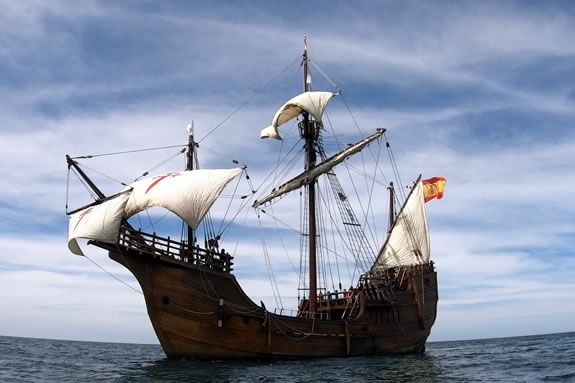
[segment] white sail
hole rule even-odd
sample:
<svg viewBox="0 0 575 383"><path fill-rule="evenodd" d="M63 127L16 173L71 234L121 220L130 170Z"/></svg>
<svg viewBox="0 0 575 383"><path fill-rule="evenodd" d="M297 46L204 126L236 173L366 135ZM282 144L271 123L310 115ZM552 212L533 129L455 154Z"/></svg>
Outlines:
<svg viewBox="0 0 575 383"><path fill-rule="evenodd" d="M211 169L176 172L140 180L133 183L117 196L99 204L86 207L70 216L69 227L68 246L71 252L78 255L84 255L77 242L78 237L110 243L116 243L122 218L127 218L150 207L157 206L166 208L187 222L192 228L196 228L199 223L228 183L242 171L240 167L230 169Z"/></svg>
<svg viewBox="0 0 575 383"><path fill-rule="evenodd" d="M318 121L321 121L323 113L332 97L336 95L336 93L319 91L308 91L293 98L288 101L276 112L271 125L261 131L260 138L269 138L282 139L278 132L278 127L306 111Z"/></svg>
<svg viewBox="0 0 575 383"><path fill-rule="evenodd" d="M110 243L116 243L118 235L120 224L125 211L125 207L131 192L127 191L111 199L100 204L87 207L71 215L69 221L68 246L71 252L77 255L84 255L77 242L78 238L92 239Z"/></svg>
<svg viewBox="0 0 575 383"><path fill-rule="evenodd" d="M140 180L133 183L128 187L133 189L125 209L125 216L129 217L141 211L154 206L163 207L182 218L191 228L196 228L224 188L231 180L241 173L241 168L234 168L230 169L204 169L175 172Z"/></svg>
<svg viewBox="0 0 575 383"><path fill-rule="evenodd" d="M395 221L391 231L374 264L373 270L384 270L392 267L424 264L430 261L430 244L423 191L422 180L418 179Z"/></svg>
<svg viewBox="0 0 575 383"><path fill-rule="evenodd" d="M272 200L289 192L300 188L311 183L321 175L327 173L335 166L341 163L348 157L359 152L370 143L381 136L385 131L385 129L378 129L377 132L353 145L352 145L329 158L317 165L313 168L297 176L276 188L273 192L261 199L254 202L253 207L258 207Z"/></svg>

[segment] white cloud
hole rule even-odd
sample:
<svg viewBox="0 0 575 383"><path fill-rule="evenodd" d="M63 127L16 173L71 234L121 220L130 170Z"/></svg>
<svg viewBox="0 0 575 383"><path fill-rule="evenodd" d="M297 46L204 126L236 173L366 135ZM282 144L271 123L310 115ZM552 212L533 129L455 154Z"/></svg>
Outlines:
<svg viewBox="0 0 575 383"><path fill-rule="evenodd" d="M527 79L538 76L523 69L525 63L574 57L572 17L557 11L523 13L517 6L459 5L441 11L419 4L426 19L416 23L410 11L382 22L362 7L350 6L345 31L317 22L312 31L312 57L330 75L347 77L352 89L361 83L392 84L386 90L400 89L407 94L419 95L421 83L470 93L470 101L448 100L441 107L409 102L401 111L391 109L376 88L367 101L342 87L364 132L385 125L406 183L421 171L425 176L444 175L449 179L445 199L429 203L433 250L440 275L440 309L433 339L519 334L572 329L559 316L573 319L575 308L565 305L575 265L564 260L572 255L575 205L571 196L574 183L575 141L569 130L574 119L572 101L566 97L570 84L543 89L521 86L507 78L511 67ZM193 118L201 137L299 54L301 25L266 17L267 10L258 10L250 20L224 20L215 16L139 12L94 2L72 7L62 2L5 2L0 24L0 57L18 69L32 68L26 86L0 88L3 104L0 108L0 173L5 181L0 189L0 208L13 234L0 237L0 299L18 309L0 318L2 330L14 335L133 341L154 339L141 297L99 271L85 259L67 255L64 227L50 228L61 233L40 235L30 226L52 227L63 212L66 178L63 154L90 154L185 143L184 127ZM275 164L279 142L259 142L258 131L269 123L276 106L301 88L295 65L280 79L294 78L293 86L281 87L277 82L203 142L202 164L229 167L231 158L247 163L255 185L265 178L264 169ZM152 52L116 69L95 66L83 58L84 43L79 37L88 24L112 19L123 21L128 33L135 33L135 25L148 25L152 34L164 30L149 47L165 37L159 57ZM557 140L540 130L498 142L474 144L482 131L461 132L468 116L510 109L565 119ZM236 261L240 281L252 298L274 307L273 296L259 296L270 287L265 273L249 273L251 264L264 271L261 247L255 238L240 245ZM130 181L177 149L159 152L89 160L83 162L123 181ZM278 270L289 270L277 275L280 290L293 305L298 282L281 246L272 244L269 252ZM345 143L359 136L341 101L335 100L328 116L346 136ZM294 195L274 206L274 214L293 227L299 227L298 212L286 203ZM127 270L98 255L94 259L123 280L135 285ZM65 19L71 28L54 33L45 23L48 16ZM386 202L372 206L380 229L386 226ZM42 103L51 103L64 112L55 117L37 112ZM63 81L52 79L55 63L75 74ZM76 183L70 191L74 207L88 200ZM108 194L120 185L92 173ZM258 228L255 216L250 212L244 224L251 229ZM194 91L180 97L175 87L184 84ZM178 157L163 168L183 166L184 158ZM297 254L299 246L296 240L289 242L289 254ZM43 326L29 333L37 317L43 317ZM115 106L112 100L123 94L133 95ZM342 175L341 181L348 191L352 182ZM216 207L215 216L221 216L226 204ZM268 218L263 224L267 230L275 225ZM315 72L314 85L325 81ZM88 99L87 108L73 103ZM365 155L368 170L373 158ZM361 168L360 158L351 163ZM286 140L284 149L295 140ZM124 328L117 323L132 323Z"/></svg>

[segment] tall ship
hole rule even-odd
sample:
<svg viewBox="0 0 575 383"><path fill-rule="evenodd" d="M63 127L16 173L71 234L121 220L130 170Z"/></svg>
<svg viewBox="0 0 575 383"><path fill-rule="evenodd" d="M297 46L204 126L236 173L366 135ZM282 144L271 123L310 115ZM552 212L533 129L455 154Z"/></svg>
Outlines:
<svg viewBox="0 0 575 383"><path fill-rule="evenodd" d="M343 145L323 123L324 113L332 98L341 96L339 88L332 92L312 90L310 71L315 64L308 58L307 43L300 61L303 74L303 92L284 103L274 115L270 126L261 131L260 138L281 140L283 135L290 135L295 144L292 150L278 154L278 162L259 187L253 186L244 164L225 169L199 168L198 149L202 146L195 140L192 128L181 152L186 154L186 169L142 177L118 190L115 194L105 195L89 175L82 161L90 156L66 157L69 171L74 172L95 197L92 203L68 212L69 218L68 247L73 254L84 255L79 239L107 251L110 258L127 268L136 278L144 295L149 317L163 349L169 358L188 358L210 360L353 356L384 353L422 353L436 317L438 297L437 274L432 260L425 203L434 198L441 198L446 180L440 176L424 180L420 176L405 187L395 177L395 186L385 178L379 166L380 152L391 149L383 129L377 129L356 143ZM251 231L232 224L244 212L252 211L256 217L273 216L274 225L284 225L297 233L299 256L288 276L296 275L298 287L293 309L267 307L250 299L234 275L234 263L241 266L243 254L230 254L227 230L239 230L238 238ZM138 226L134 218L151 208L163 208L182 222L181 236L165 236ZM236 179L249 182L250 194L236 196L239 206L234 216L216 227L210 212L226 190L236 193ZM274 295L279 295L276 277L282 274L272 270L273 259L278 258L267 245L282 236L262 233L264 261L270 272L270 281ZM350 159L362 152L374 170L368 174L367 168L351 167L355 172L347 183L340 181L335 171L346 167ZM298 228L276 216L276 212L299 212ZM334 154L328 155L326 146L340 146ZM397 176L394 155L389 155L393 173ZM374 222L387 209L385 222ZM380 236L373 233L376 226L384 229ZM303 170L297 174L295 167L303 161ZM346 268L348 281L338 277ZM282 206L289 202L297 206Z"/></svg>

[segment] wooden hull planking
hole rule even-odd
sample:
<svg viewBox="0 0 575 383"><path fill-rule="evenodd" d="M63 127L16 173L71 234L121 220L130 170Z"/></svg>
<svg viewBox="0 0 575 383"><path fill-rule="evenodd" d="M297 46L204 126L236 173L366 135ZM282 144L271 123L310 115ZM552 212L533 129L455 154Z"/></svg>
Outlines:
<svg viewBox="0 0 575 383"><path fill-rule="evenodd" d="M424 350L426 341L436 317L437 296L437 277L434 271L427 273L425 282L421 274L409 277L406 291L397 291L396 298L397 304L372 304L366 300L365 294L359 294L361 308L356 317L349 320L299 318L271 313L248 298L232 274L213 271L168 257L151 257L133 250L121 251L110 251L109 256L129 269L137 279L144 293L148 313L157 336L167 356L171 358L188 358L214 360L353 356L386 353L416 353Z"/></svg>

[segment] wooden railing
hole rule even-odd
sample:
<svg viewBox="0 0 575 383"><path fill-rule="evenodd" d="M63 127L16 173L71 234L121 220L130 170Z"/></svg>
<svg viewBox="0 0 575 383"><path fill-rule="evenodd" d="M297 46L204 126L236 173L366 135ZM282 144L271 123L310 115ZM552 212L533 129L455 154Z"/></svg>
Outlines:
<svg viewBox="0 0 575 383"><path fill-rule="evenodd" d="M407 290L408 284L408 278L414 275L421 275L424 281L428 280L429 276L435 269L433 261L422 265L404 266L389 269L381 271L370 272L363 274L360 278L359 288L365 291L367 303L376 303L388 301L392 303L396 301L396 294Z"/></svg>
<svg viewBox="0 0 575 383"><path fill-rule="evenodd" d="M230 273L233 269L233 257L223 249L219 250L215 247L207 249L196 246L189 247L187 243L174 240L169 237L161 237L155 234L146 233L123 225L120 229L118 245L157 257L167 257L211 270Z"/></svg>
<svg viewBox="0 0 575 383"><path fill-rule="evenodd" d="M274 308L274 314L279 314L279 315L295 317L301 318L312 319L329 319L331 313L327 312L317 312L313 313L308 311L302 311L294 309L278 308Z"/></svg>

